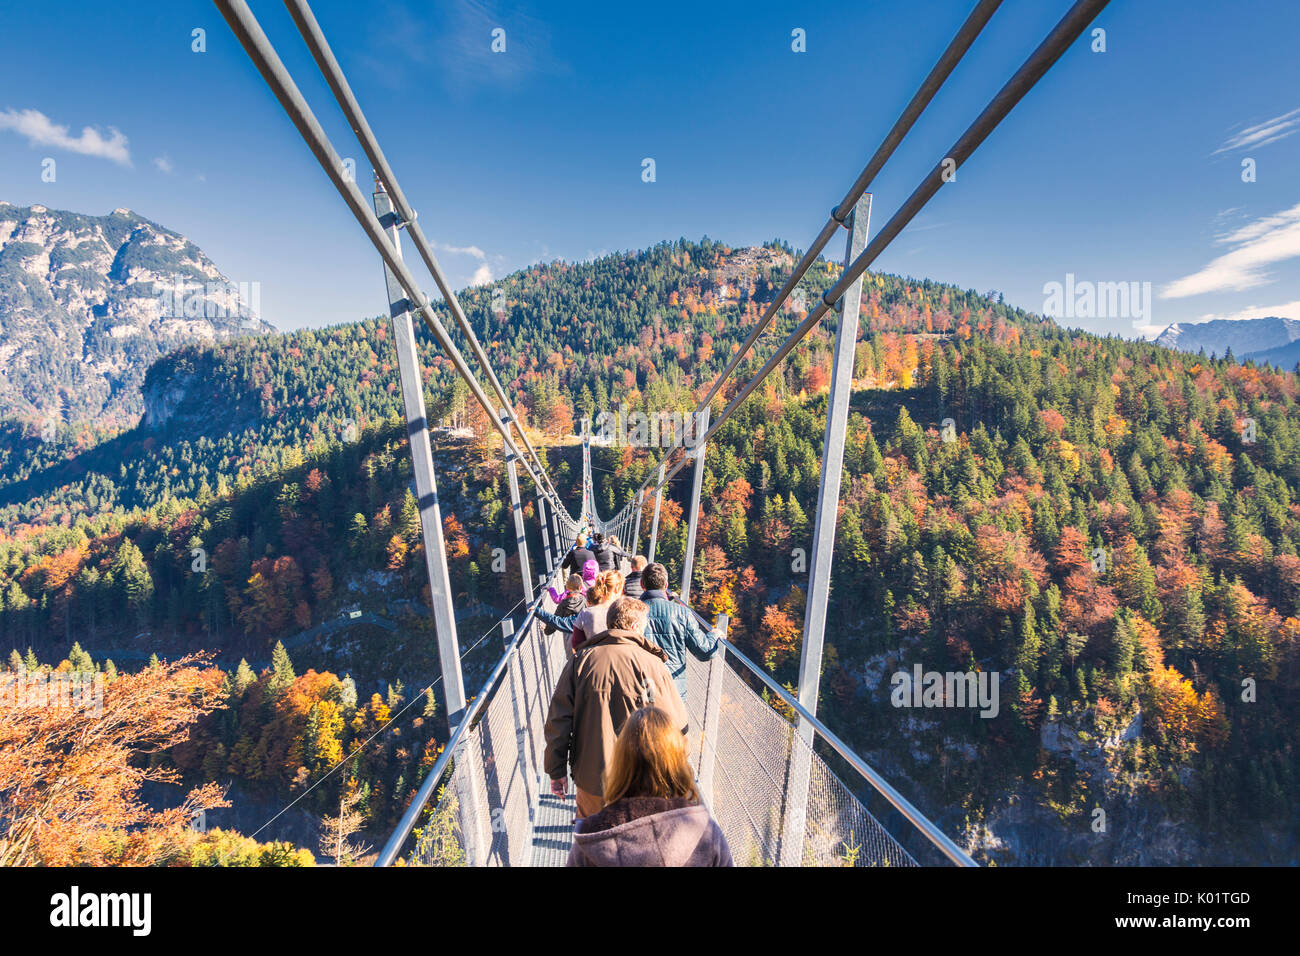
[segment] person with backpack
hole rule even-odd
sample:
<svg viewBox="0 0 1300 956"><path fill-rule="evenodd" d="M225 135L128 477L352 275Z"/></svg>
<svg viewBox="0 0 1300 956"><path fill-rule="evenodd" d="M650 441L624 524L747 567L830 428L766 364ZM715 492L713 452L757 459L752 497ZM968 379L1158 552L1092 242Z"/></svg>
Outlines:
<svg viewBox="0 0 1300 956"><path fill-rule="evenodd" d="M606 539L604 535L598 533L594 536L592 549L601 570L604 571L617 569L618 559L630 556L619 547L616 538Z"/></svg>
<svg viewBox="0 0 1300 956"><path fill-rule="evenodd" d="M554 615L561 618L576 615L587 607L583 576L576 574L570 574L566 581L564 592L557 591L554 587L548 587L548 591L552 599L556 604ZM556 633L558 629L554 624L547 624L543 632L548 635ZM566 640L566 648L572 646Z"/></svg>
<svg viewBox="0 0 1300 956"><path fill-rule="evenodd" d="M578 821L566 866L680 867L734 866L730 849L722 830L702 803L687 756L686 738L667 711L658 706L646 706L629 715L618 734L603 776L603 809Z"/></svg>
<svg viewBox="0 0 1300 956"><path fill-rule="evenodd" d="M641 574L641 583L644 588L642 598L648 609L647 636L662 648L679 693L684 696L686 692L686 656L688 652L698 660L707 662L718 651L720 635L717 631L701 627L692 611L686 606L669 598L667 569L661 564L655 563L647 566Z"/></svg>
<svg viewBox="0 0 1300 956"><path fill-rule="evenodd" d="M596 556L587 546L589 538L584 531L577 535L574 548L565 556L561 566L561 571L582 572L584 565L589 561L596 561Z"/></svg>
<svg viewBox="0 0 1300 956"><path fill-rule="evenodd" d="M647 610L642 602L623 597L614 602L608 613L609 629L582 643L561 674L550 703L544 734L546 742L543 765L555 796L565 797L570 767L576 791L578 818L587 818L604 808L604 775L619 733L630 715L649 704L662 708L679 734L685 733L688 720L686 709L668 671L662 649L644 636Z"/></svg>

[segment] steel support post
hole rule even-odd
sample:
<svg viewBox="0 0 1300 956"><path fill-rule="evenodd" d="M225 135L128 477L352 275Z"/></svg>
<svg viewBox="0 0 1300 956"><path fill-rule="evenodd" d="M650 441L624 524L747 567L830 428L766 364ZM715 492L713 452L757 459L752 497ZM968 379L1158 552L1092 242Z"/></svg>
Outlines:
<svg viewBox="0 0 1300 956"><path fill-rule="evenodd" d="M841 301L828 404L812 550L799 676L799 703L811 714L816 714L824 646L825 629L849 405L855 360L862 281L861 275L846 290ZM804 837L814 729L806 719L799 717L798 733L803 742L794 741L787 780L786 807L782 841L782 866L800 866ZM849 232L845 255L845 269L866 247L870 219L871 193L864 193L845 222Z"/></svg>
<svg viewBox="0 0 1300 956"><path fill-rule="evenodd" d="M517 471L517 460L513 453L507 452L506 462L518 557L525 601L526 605L531 605L534 595L534 586L528 553L524 520L521 504ZM501 415L504 421L508 413L503 409Z"/></svg>
<svg viewBox="0 0 1300 956"><path fill-rule="evenodd" d="M451 589L423 391L410 305L392 271L385 264L384 271L405 413L407 433L411 454L443 684L442 693L450 731L460 721L466 702ZM373 198L375 212L395 250L400 254L400 234L390 198L382 184L377 181Z"/></svg>
<svg viewBox="0 0 1300 956"><path fill-rule="evenodd" d="M551 536L549 532L545 498L540 493L536 500L543 547L543 552L546 568L547 579L554 573L554 562L551 544Z"/></svg>
<svg viewBox="0 0 1300 956"><path fill-rule="evenodd" d="M699 504L705 464L706 446L702 439L709 426L712 409L706 408L694 421L693 438L696 443L691 453L694 457L694 466L692 490L689 506L688 532L683 561L680 593L682 602L689 604L690 588L698 520Z"/></svg>
<svg viewBox="0 0 1300 956"><path fill-rule="evenodd" d="M720 728L722 687L725 664L725 649L720 649L708 662L708 679L700 741L699 780L702 800L706 805L712 803L714 794L714 773ZM715 628L725 640L729 627L729 615L719 614L715 620Z"/></svg>
<svg viewBox="0 0 1300 956"><path fill-rule="evenodd" d="M655 503L652 521L649 546L647 554L648 562L654 564L663 491L662 484L665 478L666 462L658 467L658 487L655 493Z"/></svg>
<svg viewBox="0 0 1300 956"><path fill-rule="evenodd" d="M524 671L525 655L531 651L521 645L513 654L513 659L508 665L514 722L516 729L516 742L521 780L523 784L528 810L527 833L522 843L525 855L530 852L539 796L540 767L536 765L529 735L527 713L526 675ZM514 632L513 618L508 617L502 622L502 632L504 644L507 649L511 648ZM509 864L518 865L521 861L511 859Z"/></svg>

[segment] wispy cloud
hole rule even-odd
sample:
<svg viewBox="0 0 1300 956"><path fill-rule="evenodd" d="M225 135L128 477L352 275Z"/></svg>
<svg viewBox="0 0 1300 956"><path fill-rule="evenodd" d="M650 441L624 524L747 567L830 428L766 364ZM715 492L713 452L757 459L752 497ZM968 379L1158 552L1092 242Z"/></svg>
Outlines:
<svg viewBox="0 0 1300 956"><path fill-rule="evenodd" d="M152 158L151 162L153 166L165 174L171 175L175 170L174 162L165 154Z"/></svg>
<svg viewBox="0 0 1300 956"><path fill-rule="evenodd" d="M1229 138L1213 155L1247 148L1265 146L1300 132L1300 107L1281 115L1247 127Z"/></svg>
<svg viewBox="0 0 1300 956"><path fill-rule="evenodd" d="M1300 319L1300 299L1291 302L1270 306L1250 306L1235 312L1225 315L1212 313L1201 316L1198 321L1207 321L1215 319L1240 320L1269 317L1293 318Z"/></svg>
<svg viewBox="0 0 1300 956"><path fill-rule="evenodd" d="M0 112L0 129L11 130L26 138L32 146L47 146L90 156L104 158L128 167L131 163L127 137L113 127L108 127L107 134L92 126L85 126L78 137L72 136L68 127L56 124L40 111L32 109L20 110L8 109Z"/></svg>
<svg viewBox="0 0 1300 956"><path fill-rule="evenodd" d="M461 246L454 246L437 241L433 241L433 245L435 249L451 254L466 254L480 260L485 260L486 256L483 250L479 247L475 245Z"/></svg>
<svg viewBox="0 0 1300 956"><path fill-rule="evenodd" d="M1161 298L1178 298L1213 292L1238 291L1269 283L1273 279L1264 269L1268 265L1300 256L1300 202L1293 207L1244 225L1217 239L1219 243L1236 248L1214 259L1198 271L1167 284L1159 293Z"/></svg>
<svg viewBox="0 0 1300 956"><path fill-rule="evenodd" d="M377 25L369 35L370 51L356 54L358 63L375 69L377 81L400 87L406 72L392 68L395 60L409 62L440 71L448 94L460 98L481 87L518 88L529 77L539 74L568 74L572 69L556 55L546 18L532 14L527 3L505 3L500 0L463 0L459 3L431 5L415 14L403 4L385 3L370 21ZM421 38L421 42L409 42L412 37Z"/></svg>
<svg viewBox="0 0 1300 956"><path fill-rule="evenodd" d="M473 286L483 285L493 281L494 275L486 254L481 248L475 245L459 246L454 246L434 240L432 244L436 250L453 255L468 255L479 262L473 274L469 284Z"/></svg>

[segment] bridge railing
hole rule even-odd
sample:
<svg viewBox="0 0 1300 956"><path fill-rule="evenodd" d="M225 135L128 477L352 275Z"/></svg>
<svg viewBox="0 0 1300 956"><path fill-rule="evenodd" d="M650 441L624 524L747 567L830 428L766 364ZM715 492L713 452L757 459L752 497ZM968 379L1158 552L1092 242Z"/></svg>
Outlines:
<svg viewBox="0 0 1300 956"><path fill-rule="evenodd" d="M415 865L523 865L527 863L542 777L543 730L551 695L565 662L562 635L544 635L535 615L546 598L544 590L528 609L520 629L506 637L506 649L459 722L375 863L376 867L394 864L412 835L415 847L405 862Z"/></svg>
<svg viewBox="0 0 1300 956"><path fill-rule="evenodd" d="M704 798L725 833L738 865L793 866L917 866L917 860L882 824L816 750L817 737L845 765L850 783L864 782L944 858L959 866L975 866L974 861L840 738L801 705L796 698L725 638L727 619L723 614L716 624L723 633L722 650L706 663L688 656L686 704L691 717L691 755ZM775 700L793 717L803 717L813 733L809 739L801 735L796 725L773 706ZM746 680L760 684L766 700ZM692 610L699 623L708 628L709 622Z"/></svg>
<svg viewBox="0 0 1300 956"><path fill-rule="evenodd" d="M707 663L688 659L685 701L690 718L690 757L703 797L726 836L738 866L916 866L917 860L881 823L799 730L768 701L777 697L788 712L808 718L816 734L941 853L957 865L975 865L966 854L757 665L724 638L722 651ZM527 866L531 857L540 798L549 785L542 767L544 726L552 692L565 663L563 634L544 635L535 616L545 597L539 596L527 613L519 630L507 638L507 649L475 697L376 863L381 866L393 864L411 840L408 865ZM767 693L767 700L749 685L756 679ZM725 615L717 623L725 633Z"/></svg>

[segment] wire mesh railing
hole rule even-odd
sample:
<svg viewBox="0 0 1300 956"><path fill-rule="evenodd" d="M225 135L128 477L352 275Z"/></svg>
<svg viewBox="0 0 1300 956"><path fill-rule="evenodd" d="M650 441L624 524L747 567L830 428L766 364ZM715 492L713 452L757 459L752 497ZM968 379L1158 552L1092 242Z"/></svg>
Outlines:
<svg viewBox="0 0 1300 956"><path fill-rule="evenodd" d="M916 866L914 858L893 838L785 718L749 686L721 655L706 664L689 657L686 675L686 705L691 719L690 754L706 802L726 837L737 865L764 866ZM801 794L805 798L801 827L791 811ZM798 786L801 772L806 779L806 787Z"/></svg>
<svg viewBox="0 0 1300 956"><path fill-rule="evenodd" d="M726 836L737 866L917 866L917 860L880 822L791 722L750 686L756 666L724 640L723 651L707 662L687 659L685 703L689 717L689 754L704 800ZM408 865L449 866L517 866L531 863L540 800L548 790L542 763L545 723L552 691L566 662L562 634L544 635L534 617L539 598L468 712L466 728L453 737L450 757L440 758L432 772L438 789L419 827L413 828L414 848L406 860ZM953 862L970 866L971 860L901 797L881 790L894 806ZM818 723L815 730L839 753L845 745ZM849 750L849 766L879 789ZM384 852L394 858L401 845ZM781 690L787 705L798 705Z"/></svg>
<svg viewBox="0 0 1300 956"><path fill-rule="evenodd" d="M414 831L415 844L407 864L436 866L457 865L509 866L527 865L531 851L533 830L543 778L542 765L543 730L552 690L565 663L562 634L545 635L529 616L526 633L510 646L487 705L456 747L448 773L423 825Z"/></svg>
<svg viewBox="0 0 1300 956"><path fill-rule="evenodd" d="M784 866L916 866L916 858L887 830L814 748L818 739L846 769L853 785L865 784L898 813L901 825L913 827L922 839L955 865L974 866L974 861L859 756L756 664L724 639L728 621L723 614L717 624L724 635L719 652L706 664L687 656L687 707L692 719L691 752L704 797L726 835L737 863ZM748 681L756 683L802 722L806 733L776 710ZM694 614L706 628L708 621Z"/></svg>

